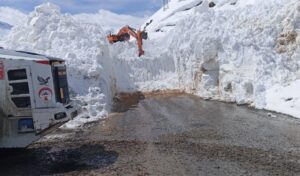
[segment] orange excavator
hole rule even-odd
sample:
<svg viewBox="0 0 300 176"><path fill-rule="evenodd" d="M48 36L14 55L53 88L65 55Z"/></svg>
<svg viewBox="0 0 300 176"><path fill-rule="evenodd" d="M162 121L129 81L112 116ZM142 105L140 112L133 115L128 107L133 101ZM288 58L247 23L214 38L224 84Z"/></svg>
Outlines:
<svg viewBox="0 0 300 176"><path fill-rule="evenodd" d="M128 41L130 40L130 36L134 37L137 41L138 49L139 53L139 57L143 55L144 55L144 51L142 46L143 44L143 38L145 41L148 37L148 36L147 32L139 30L137 30L127 25L120 29L120 30L116 35L110 34L107 37L108 41L112 44L117 42L121 42Z"/></svg>

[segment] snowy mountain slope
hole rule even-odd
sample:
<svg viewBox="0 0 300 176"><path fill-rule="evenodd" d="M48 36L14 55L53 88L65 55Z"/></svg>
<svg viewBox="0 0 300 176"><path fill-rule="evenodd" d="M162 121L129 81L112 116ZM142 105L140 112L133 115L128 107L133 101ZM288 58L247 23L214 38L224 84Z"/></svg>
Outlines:
<svg viewBox="0 0 300 176"><path fill-rule="evenodd" d="M106 10L105 10L100 9L98 13L94 14L86 14L88 13L77 14L73 16L75 19L81 22L86 23L98 24L101 25L102 29L105 31L110 31L114 33L117 33L121 27L126 26L124 25L129 25L135 28L139 28L144 21L145 19L128 15L124 15L116 14Z"/></svg>
<svg viewBox="0 0 300 176"><path fill-rule="evenodd" d="M191 14L194 8L202 4L203 0L171 0L173 1L169 1L168 5L164 8L162 8L147 20L145 24L143 24L142 28L146 30L150 35L152 38L156 38L160 37L166 33L167 33L176 26L176 23L184 18L189 14Z"/></svg>
<svg viewBox="0 0 300 176"><path fill-rule="evenodd" d="M12 26L21 25L25 22L26 22L27 18L27 14L21 12L21 11L8 7L0 7L0 21L1 21L8 24Z"/></svg>
<svg viewBox="0 0 300 176"><path fill-rule="evenodd" d="M12 27L10 24L0 21L0 28L6 30L10 30Z"/></svg>
<svg viewBox="0 0 300 176"><path fill-rule="evenodd" d="M0 21L0 37L1 39L0 40L6 36L7 36L10 31L12 27L12 26L7 23Z"/></svg>
<svg viewBox="0 0 300 176"><path fill-rule="evenodd" d="M8 35L8 34L13 26L20 25L26 21L27 16L23 13L17 10L7 7L0 7L0 36L1 40Z"/></svg>

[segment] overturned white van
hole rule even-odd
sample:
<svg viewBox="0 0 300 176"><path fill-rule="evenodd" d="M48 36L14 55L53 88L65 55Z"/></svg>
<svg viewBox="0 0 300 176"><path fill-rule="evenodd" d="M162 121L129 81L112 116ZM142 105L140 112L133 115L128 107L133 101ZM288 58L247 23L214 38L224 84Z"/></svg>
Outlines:
<svg viewBox="0 0 300 176"><path fill-rule="evenodd" d="M5 50L7 49L0 48L0 148L25 147L27 146L39 138L41 134L54 125L59 124L77 116L79 108L74 105L70 100L68 86L65 61L61 59L38 54L21 51Z"/></svg>

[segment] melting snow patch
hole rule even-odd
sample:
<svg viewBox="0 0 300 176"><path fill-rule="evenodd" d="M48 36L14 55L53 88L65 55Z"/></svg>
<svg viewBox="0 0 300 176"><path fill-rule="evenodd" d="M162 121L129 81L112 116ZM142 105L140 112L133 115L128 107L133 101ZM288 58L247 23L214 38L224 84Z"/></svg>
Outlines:
<svg viewBox="0 0 300 176"><path fill-rule="evenodd" d="M300 80L299 80L295 82L294 82L287 86L285 86L277 85L268 90L266 95L266 99L267 106L266 104L266 109L284 113L287 114L300 118Z"/></svg>

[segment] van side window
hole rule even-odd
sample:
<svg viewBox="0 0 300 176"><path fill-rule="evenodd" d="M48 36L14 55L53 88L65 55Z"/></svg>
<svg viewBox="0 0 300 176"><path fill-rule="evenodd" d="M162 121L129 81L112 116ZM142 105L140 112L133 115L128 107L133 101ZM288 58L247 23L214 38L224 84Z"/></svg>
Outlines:
<svg viewBox="0 0 300 176"><path fill-rule="evenodd" d="M24 69L12 69L7 72L8 78L8 83L10 87L10 94L11 100L15 105L18 108L31 108L31 102L29 85L27 77L27 73L26 68L22 68Z"/></svg>
<svg viewBox="0 0 300 176"><path fill-rule="evenodd" d="M15 97L13 98L12 99L12 100L17 107L20 108L30 108L31 106L31 104L30 97Z"/></svg>
<svg viewBox="0 0 300 176"><path fill-rule="evenodd" d="M26 69L15 69L17 70L12 70L8 71L8 80L12 81L13 80L20 80L27 79Z"/></svg>
<svg viewBox="0 0 300 176"><path fill-rule="evenodd" d="M29 87L27 82L23 82L21 83L10 83L10 86L12 86L13 90L11 93L11 95L27 94L29 94Z"/></svg>

